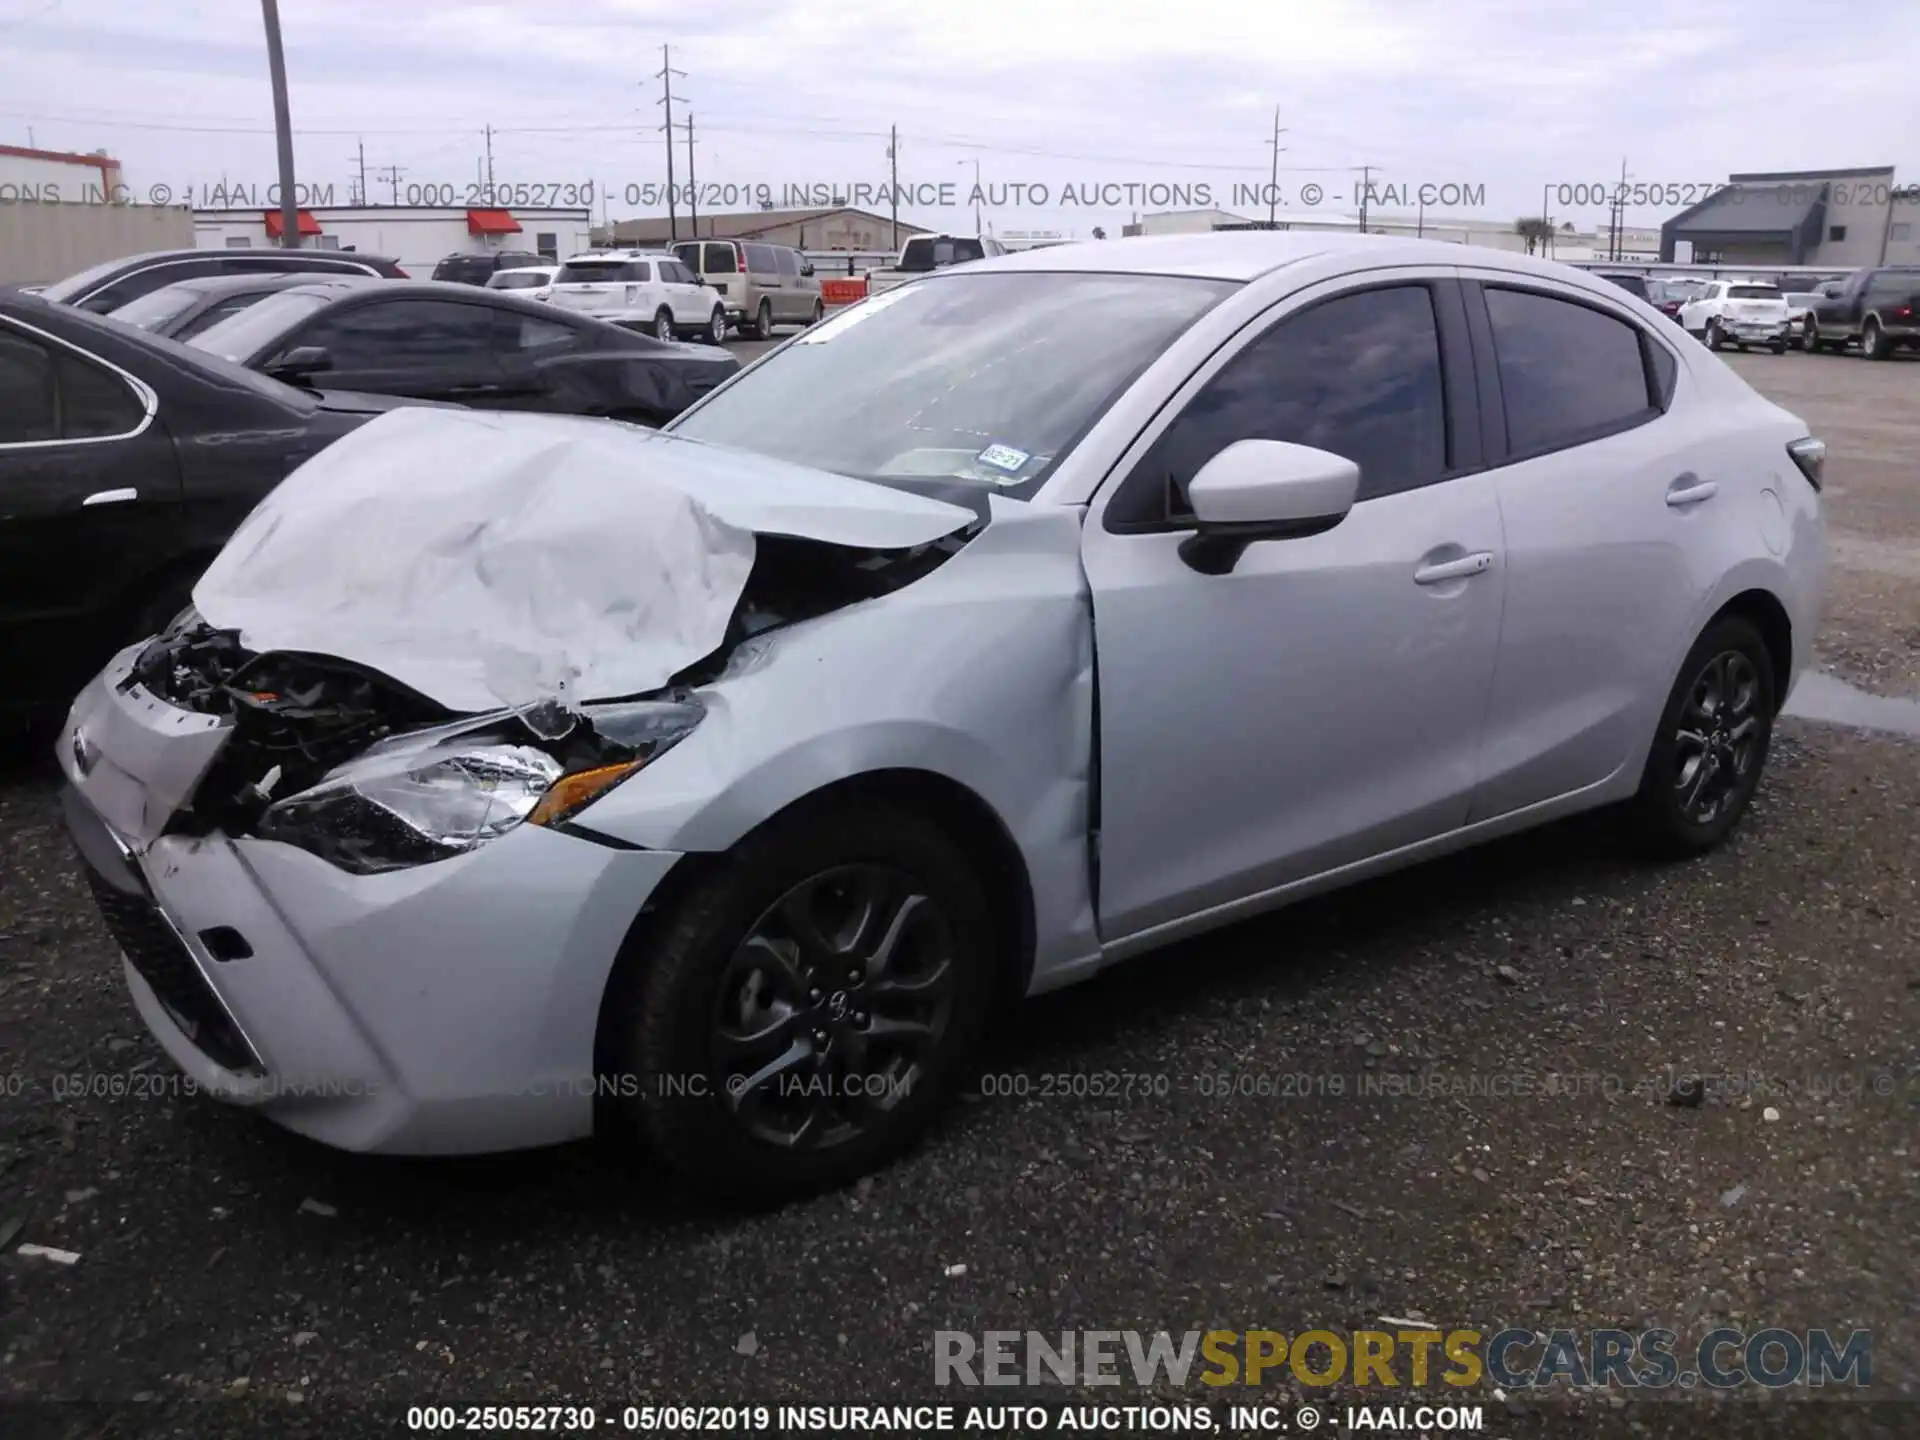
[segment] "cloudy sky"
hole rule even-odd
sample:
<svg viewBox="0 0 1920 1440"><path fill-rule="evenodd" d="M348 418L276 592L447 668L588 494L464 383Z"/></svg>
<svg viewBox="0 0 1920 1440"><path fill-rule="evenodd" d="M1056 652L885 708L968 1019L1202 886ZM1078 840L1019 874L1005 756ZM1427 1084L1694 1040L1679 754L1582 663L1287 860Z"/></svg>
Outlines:
<svg viewBox="0 0 1920 1440"><path fill-rule="evenodd" d="M1274 108L1280 107L1282 208L1304 209L1302 187L1319 185L1321 210L1350 210L1360 165L1412 198L1421 184L1485 187L1477 213L1504 219L1542 211L1542 187L1607 182L1626 164L1633 183L1696 188L1734 171L1897 164L1902 181L1920 183L1920 89L1911 82L1920 43L1920 5L1904 0L1714 0L1623 6L1551 0L1181 0L1051 0L943 0L938 5L852 0L404 0L281 0L300 179L332 184L343 201L363 144L374 201L426 185L464 193L477 177L490 124L495 182L589 185L612 216L662 211L645 200L666 177L658 95L662 44L672 44L678 119L694 114L700 185L762 194L886 181L888 126L900 129L900 179L935 203L902 207L902 220L970 226L976 160L995 228L1115 232L1131 209L1176 208L1133 186L1234 208L1234 188L1267 182ZM114 154L136 196L164 184L177 198L228 181L265 187L276 174L261 14L256 0L178 0L132 8L120 0L0 0L0 142ZM1588 228L1604 210L1550 188L1553 215ZM1671 211L1655 206L1628 218L1650 224Z"/></svg>

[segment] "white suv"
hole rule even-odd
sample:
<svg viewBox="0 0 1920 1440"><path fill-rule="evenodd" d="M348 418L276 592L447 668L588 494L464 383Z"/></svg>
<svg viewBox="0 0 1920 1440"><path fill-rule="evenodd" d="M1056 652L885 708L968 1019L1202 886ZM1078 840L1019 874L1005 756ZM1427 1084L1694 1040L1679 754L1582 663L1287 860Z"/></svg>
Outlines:
<svg viewBox="0 0 1920 1440"><path fill-rule="evenodd" d="M726 306L715 290L706 287L672 254L631 250L586 252L566 259L552 283L549 303L632 328L648 330L662 341L679 336L697 337L716 345L723 343L727 328Z"/></svg>

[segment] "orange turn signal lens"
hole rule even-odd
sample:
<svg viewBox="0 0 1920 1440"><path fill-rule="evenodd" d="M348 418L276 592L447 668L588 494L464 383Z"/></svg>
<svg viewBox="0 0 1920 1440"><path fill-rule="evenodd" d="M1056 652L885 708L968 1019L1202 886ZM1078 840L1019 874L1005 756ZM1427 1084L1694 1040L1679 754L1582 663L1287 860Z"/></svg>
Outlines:
<svg viewBox="0 0 1920 1440"><path fill-rule="evenodd" d="M644 760L634 761L601 766L565 775L554 781L528 816L527 823L550 827L567 819L642 767Z"/></svg>

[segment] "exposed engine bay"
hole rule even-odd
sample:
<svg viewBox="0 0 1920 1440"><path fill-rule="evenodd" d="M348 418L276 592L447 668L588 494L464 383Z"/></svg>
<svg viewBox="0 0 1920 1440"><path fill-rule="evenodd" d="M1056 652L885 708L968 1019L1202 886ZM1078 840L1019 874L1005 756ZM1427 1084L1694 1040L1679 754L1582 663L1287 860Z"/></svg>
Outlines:
<svg viewBox="0 0 1920 1440"><path fill-rule="evenodd" d="M577 702L558 697L480 714L454 711L376 670L341 657L291 651L253 652L235 630L214 628L191 607L143 649L125 680L180 708L230 721L231 731L189 801L168 825L169 832L287 839L357 873L396 868L459 853L513 823L559 823L692 731L704 712L695 690L721 674L734 648L750 638L898 590L930 572L965 545L978 527L903 551L867 551L791 537L762 537L722 645L648 694Z"/></svg>

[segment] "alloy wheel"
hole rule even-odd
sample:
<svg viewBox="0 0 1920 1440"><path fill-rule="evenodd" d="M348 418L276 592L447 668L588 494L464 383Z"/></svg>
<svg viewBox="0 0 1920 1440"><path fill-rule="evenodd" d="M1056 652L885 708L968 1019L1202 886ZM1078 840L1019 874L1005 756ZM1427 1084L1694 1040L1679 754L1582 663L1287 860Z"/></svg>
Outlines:
<svg viewBox="0 0 1920 1440"><path fill-rule="evenodd" d="M712 344L719 345L725 341L726 325L724 312L716 307L711 316L709 326L709 337Z"/></svg>
<svg viewBox="0 0 1920 1440"><path fill-rule="evenodd" d="M1803 321L1803 335L1802 340L1804 349L1809 353L1817 353L1819 349L1819 342L1816 324L1810 316Z"/></svg>
<svg viewBox="0 0 1920 1440"><path fill-rule="evenodd" d="M709 1039L710 1055L730 1113L755 1138L788 1149L817 1149L841 1144L861 1134L909 1096L954 1017L956 957L955 931L936 901L901 870L880 864L856 864L823 871L792 888L761 915L736 949L721 978Z"/></svg>
<svg viewBox="0 0 1920 1440"><path fill-rule="evenodd" d="M654 327L654 333L657 339L668 341L673 340L673 330L671 318L667 312L663 310L656 315Z"/></svg>
<svg viewBox="0 0 1920 1440"><path fill-rule="evenodd" d="M1762 739L1762 720L1757 711L1760 688L1759 676L1751 660L1738 650L1727 650L1710 659L1692 681L1675 732L1674 790L1681 815L1690 823L1703 826L1713 823L1757 777L1756 759Z"/></svg>

